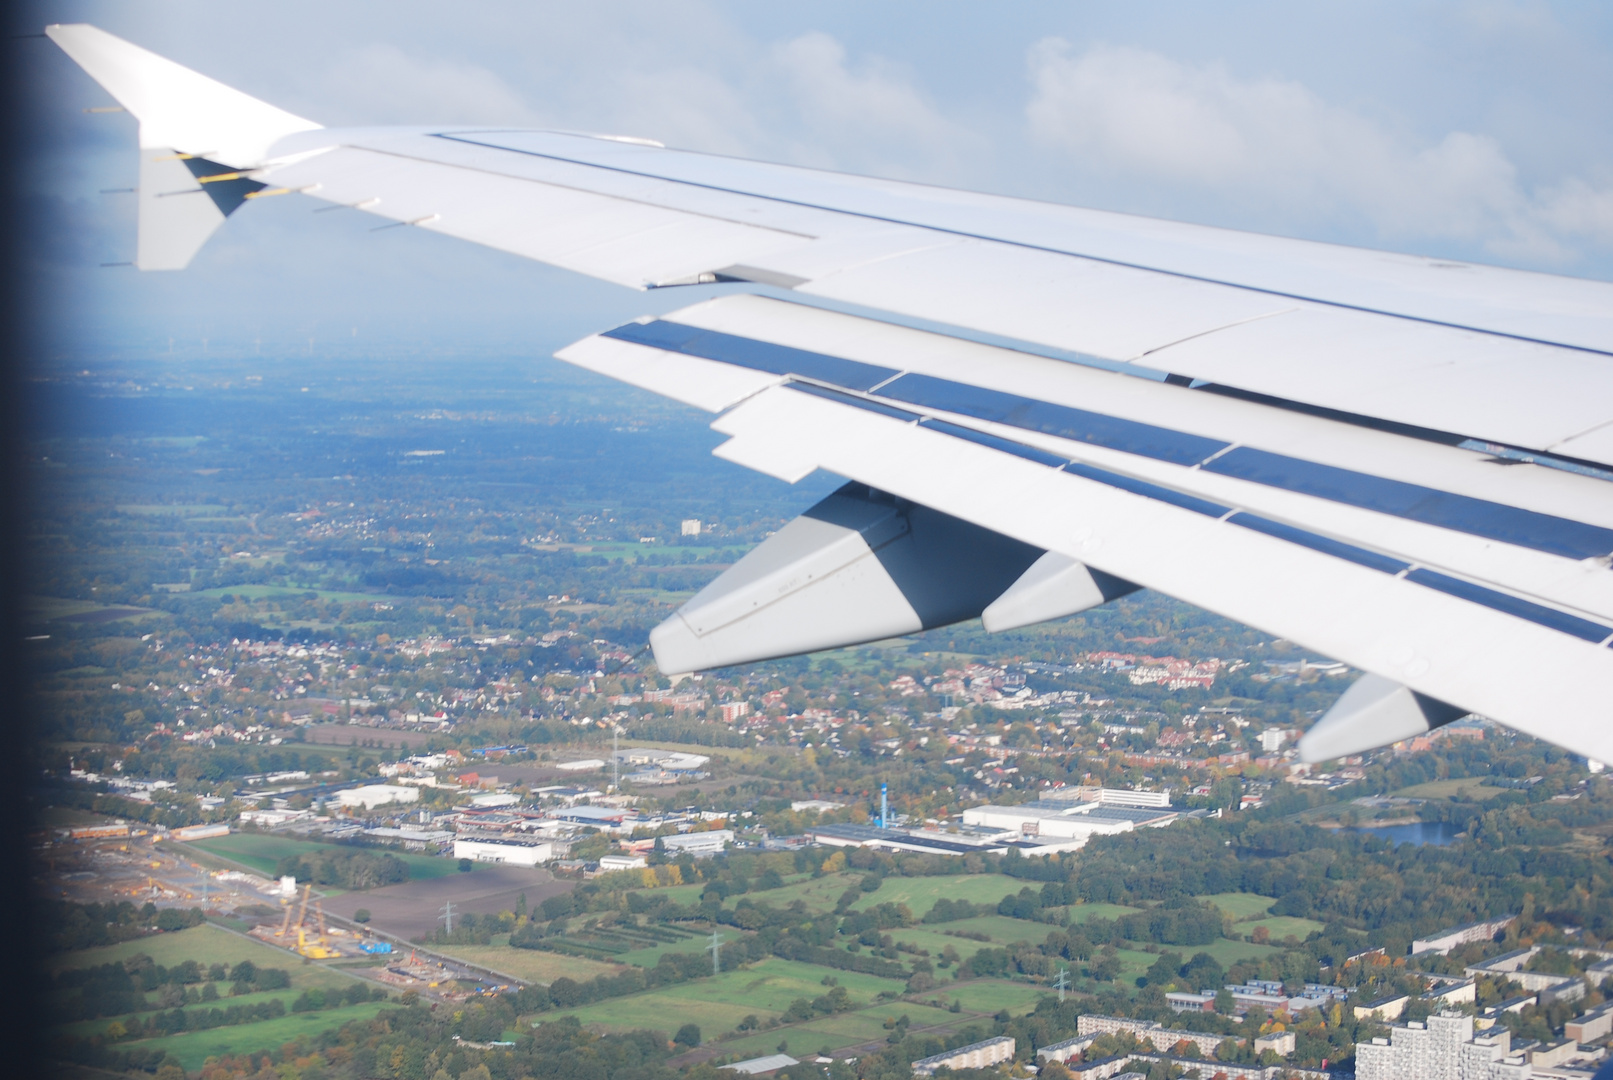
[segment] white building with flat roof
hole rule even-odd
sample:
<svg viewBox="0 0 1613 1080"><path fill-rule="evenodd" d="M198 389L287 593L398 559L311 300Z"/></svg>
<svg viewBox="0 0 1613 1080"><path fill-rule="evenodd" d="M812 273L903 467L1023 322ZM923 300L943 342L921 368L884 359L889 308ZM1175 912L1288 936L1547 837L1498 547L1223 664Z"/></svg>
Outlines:
<svg viewBox="0 0 1613 1080"><path fill-rule="evenodd" d="M1015 1052L1015 1039L1005 1036L999 1036L916 1061L911 1064L914 1074L930 1076L938 1069L945 1067L955 1070L986 1068L1012 1059Z"/></svg>
<svg viewBox="0 0 1613 1080"><path fill-rule="evenodd" d="M520 842L492 839L455 839L453 846L454 858L467 858L477 862L506 864L520 866L536 866L549 861L554 857L554 845L549 842Z"/></svg>
<svg viewBox="0 0 1613 1080"><path fill-rule="evenodd" d="M410 803L418 801L420 797L419 787L382 784L373 784L344 790L336 792L336 800L339 806L346 808L357 808L372 809L378 806L394 803Z"/></svg>
<svg viewBox="0 0 1613 1080"><path fill-rule="evenodd" d="M734 830L720 829L665 836L659 839L663 848L668 855L690 854L695 856L721 853L727 844L735 840Z"/></svg>
<svg viewBox="0 0 1613 1080"><path fill-rule="evenodd" d="M647 867L647 861L644 856L631 854L608 854L600 857L598 861L598 869L603 873L635 869L641 869Z"/></svg>
<svg viewBox="0 0 1613 1080"><path fill-rule="evenodd" d="M1410 950L1412 955L1428 953L1448 954L1452 949L1464 944L1492 940L1516 920L1516 915L1508 915L1493 919L1443 929L1428 938L1414 940Z"/></svg>
<svg viewBox="0 0 1613 1080"><path fill-rule="evenodd" d="M1091 812L1097 805L1088 803L1069 806L1025 804L1008 806L992 805L976 806L963 811L962 820L964 825L1016 833L1025 836L1064 839L1084 839L1096 835L1110 835L1133 830L1133 823L1128 820L1111 820L1095 817Z"/></svg>

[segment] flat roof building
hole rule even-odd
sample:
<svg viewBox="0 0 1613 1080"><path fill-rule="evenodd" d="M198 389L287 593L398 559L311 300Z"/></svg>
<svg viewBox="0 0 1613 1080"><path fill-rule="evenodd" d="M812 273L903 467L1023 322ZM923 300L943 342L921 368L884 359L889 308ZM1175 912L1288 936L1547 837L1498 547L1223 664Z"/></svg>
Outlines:
<svg viewBox="0 0 1613 1080"><path fill-rule="evenodd" d="M1015 1039L1005 1036L999 1036L925 1058L910 1064L914 1073L923 1076L930 1076L939 1068L946 1067L954 1070L986 1068L1012 1059L1015 1052Z"/></svg>
<svg viewBox="0 0 1613 1080"><path fill-rule="evenodd" d="M1427 953L1447 954L1453 949L1463 944L1492 940L1516 920L1517 915L1506 915L1499 918L1455 926L1442 930L1427 938L1413 940L1410 951L1412 955Z"/></svg>
<svg viewBox="0 0 1613 1080"><path fill-rule="evenodd" d="M714 855L722 852L727 844L735 840L734 830L721 829L666 836L659 839L663 849L669 854Z"/></svg>
<svg viewBox="0 0 1613 1080"><path fill-rule="evenodd" d="M418 801L420 794L420 788L411 786L374 784L338 791L335 796L339 806L350 808L362 807L368 809L392 803L410 803Z"/></svg>
<svg viewBox="0 0 1613 1080"><path fill-rule="evenodd" d="M547 842L521 842L492 839L455 839L453 846L453 856L480 862L533 867L549 861L554 857L554 844Z"/></svg>

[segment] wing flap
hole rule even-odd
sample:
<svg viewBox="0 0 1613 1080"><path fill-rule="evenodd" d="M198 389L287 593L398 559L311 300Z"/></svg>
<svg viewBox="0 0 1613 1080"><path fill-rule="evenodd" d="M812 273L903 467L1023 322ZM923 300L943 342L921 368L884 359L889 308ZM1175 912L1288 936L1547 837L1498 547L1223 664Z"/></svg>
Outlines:
<svg viewBox="0 0 1613 1080"><path fill-rule="evenodd" d="M768 389L722 417L720 429L758 449L773 441L788 444L792 458L856 480L1271 632L1432 697L1485 715L1600 760L1613 756L1613 734L1601 720L1613 682L1613 650L1405 578L1180 505L902 420L782 386Z"/></svg>

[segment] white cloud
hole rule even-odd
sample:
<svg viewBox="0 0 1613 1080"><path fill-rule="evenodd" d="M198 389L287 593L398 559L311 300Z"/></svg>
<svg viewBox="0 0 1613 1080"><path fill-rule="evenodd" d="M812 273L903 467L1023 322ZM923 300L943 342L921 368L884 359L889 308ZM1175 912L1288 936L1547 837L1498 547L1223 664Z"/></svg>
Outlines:
<svg viewBox="0 0 1613 1080"><path fill-rule="evenodd" d="M1551 192L1532 194L1521 186L1516 167L1495 138L1456 130L1430 142L1326 101L1298 82L1274 78L1241 79L1219 64L1190 65L1141 49L1098 45L1077 54L1061 39L1046 39L1032 48L1029 61L1033 92L1026 111L1034 139L1064 152L1086 174L1214 198L1273 227L1366 229L1381 239L1459 241L1516 258L1563 261L1589 234L1602 242L1613 241L1613 193L1570 180Z"/></svg>
<svg viewBox="0 0 1613 1080"><path fill-rule="evenodd" d="M782 103L800 129L792 157L817 159L813 163L832 167L870 169L897 175L917 175L934 179L955 174L960 161L982 145L980 137L946 118L929 102L910 76L876 56L868 58L854 71L843 43L823 32L810 32L770 48L766 61L768 78L782 78L787 99Z"/></svg>
<svg viewBox="0 0 1613 1080"><path fill-rule="evenodd" d="M323 91L328 100L340 102L346 115L338 118L321 118L326 122L380 124L537 124L538 119L521 94L491 70L477 65L418 58L392 44L375 43L345 53L325 71Z"/></svg>

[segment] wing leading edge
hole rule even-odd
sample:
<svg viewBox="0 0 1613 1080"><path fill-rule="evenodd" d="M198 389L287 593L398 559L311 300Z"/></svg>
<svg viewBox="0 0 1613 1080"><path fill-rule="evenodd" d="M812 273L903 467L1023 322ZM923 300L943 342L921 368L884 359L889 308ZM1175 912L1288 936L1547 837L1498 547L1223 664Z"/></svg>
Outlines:
<svg viewBox="0 0 1613 1080"><path fill-rule="evenodd" d="M751 296L731 296L584 339L560 357L719 414L720 455L790 481L821 467L857 481L760 547L657 631L652 643L669 671L857 641L980 615L992 629L1060 616L1145 585L1270 631L1371 672L1308 737L1307 757L1353 753L1475 710L1594 758L1613 759L1613 485L1613 285L1407 257L677 151L638 141L552 132L438 128L326 130L86 25L46 32L141 121L141 267L182 267L229 212L251 197L295 192L639 288L746 281L888 313L894 322ZM939 334L896 325L905 317L941 325Z"/></svg>

